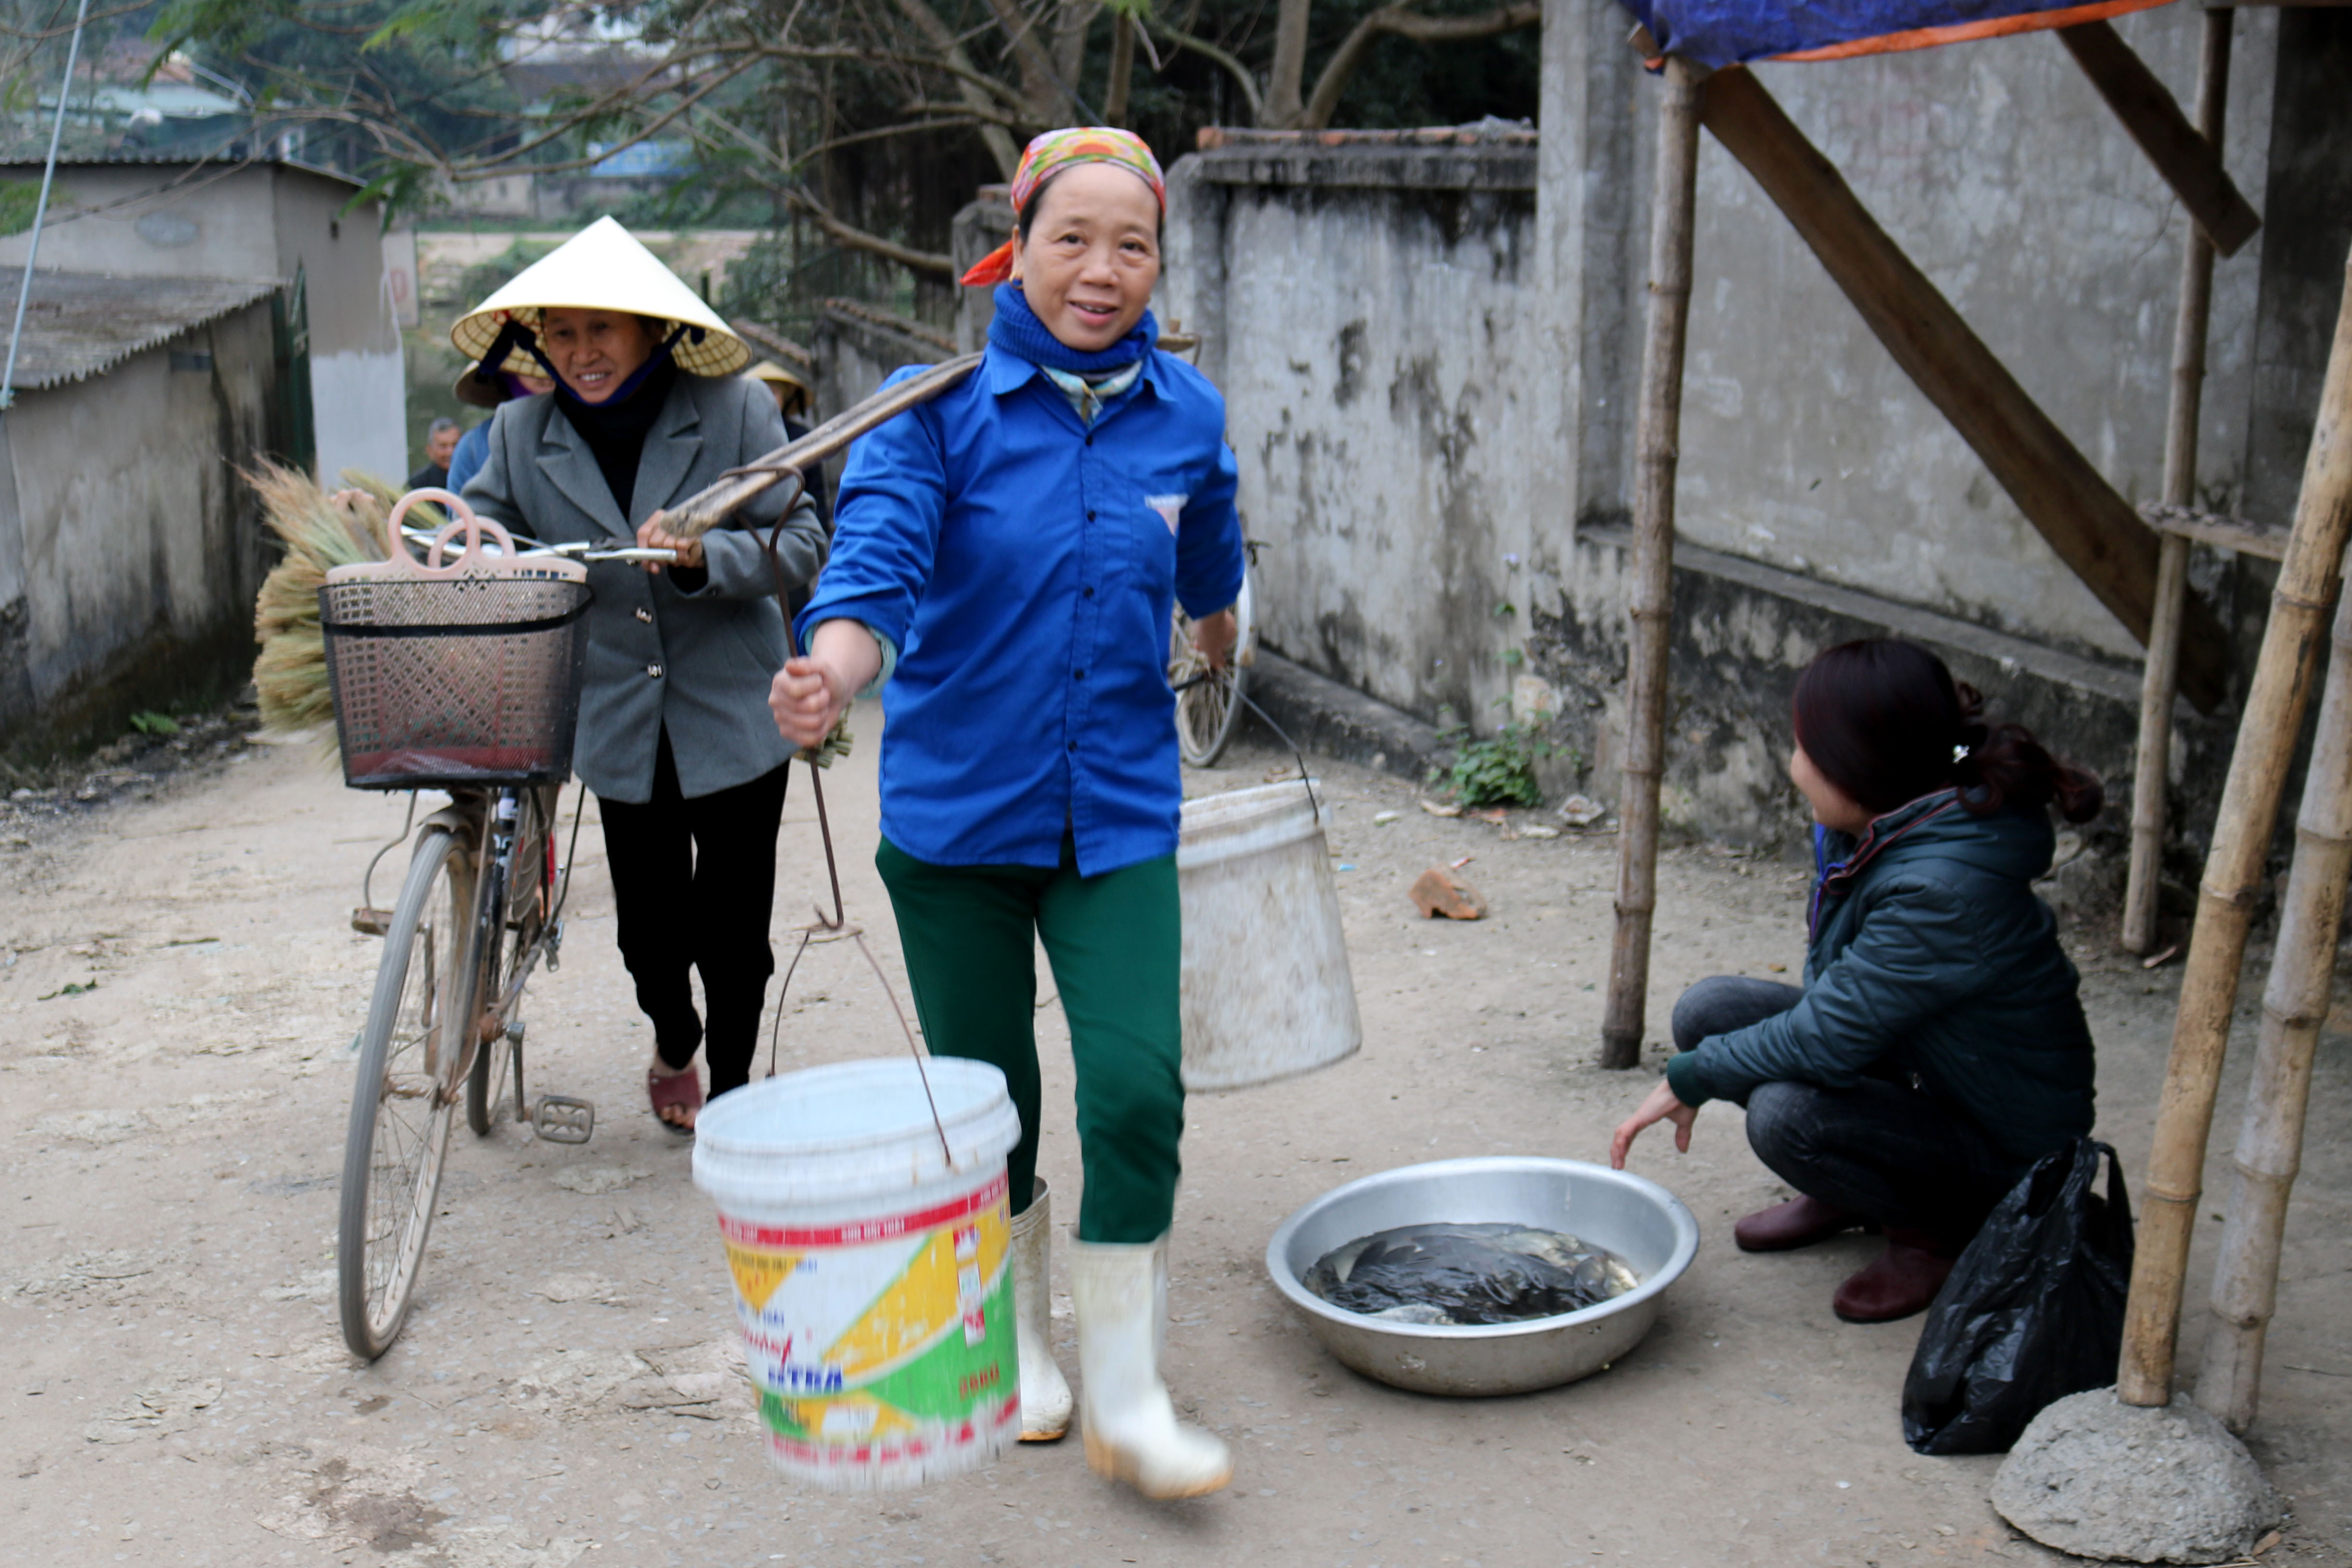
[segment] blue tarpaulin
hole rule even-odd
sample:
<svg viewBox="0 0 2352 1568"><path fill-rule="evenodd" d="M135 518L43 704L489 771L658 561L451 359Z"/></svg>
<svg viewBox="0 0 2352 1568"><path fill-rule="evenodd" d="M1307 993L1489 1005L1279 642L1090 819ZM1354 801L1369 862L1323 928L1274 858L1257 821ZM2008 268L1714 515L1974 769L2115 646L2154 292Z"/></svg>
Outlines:
<svg viewBox="0 0 2352 1568"><path fill-rule="evenodd" d="M1914 48L2024 31L2068 26L2167 4L2171 0L2097 0L2094 4L2052 5L2046 0L1625 0L1664 52L1713 69L1759 58L1825 59Z"/></svg>

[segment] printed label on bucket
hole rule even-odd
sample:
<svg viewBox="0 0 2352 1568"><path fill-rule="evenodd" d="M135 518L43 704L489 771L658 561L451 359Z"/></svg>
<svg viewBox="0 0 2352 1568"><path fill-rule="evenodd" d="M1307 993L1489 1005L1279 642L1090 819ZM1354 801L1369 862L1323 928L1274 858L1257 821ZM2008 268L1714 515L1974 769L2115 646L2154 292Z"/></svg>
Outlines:
<svg viewBox="0 0 2352 1568"><path fill-rule="evenodd" d="M1005 1179L1001 1173L986 1186L928 1211L813 1228L780 1227L720 1216L751 1373L773 1453L788 1468L818 1471L952 1467L960 1456L975 1461L1001 1447L1007 1421L1018 1426L1018 1392Z"/></svg>

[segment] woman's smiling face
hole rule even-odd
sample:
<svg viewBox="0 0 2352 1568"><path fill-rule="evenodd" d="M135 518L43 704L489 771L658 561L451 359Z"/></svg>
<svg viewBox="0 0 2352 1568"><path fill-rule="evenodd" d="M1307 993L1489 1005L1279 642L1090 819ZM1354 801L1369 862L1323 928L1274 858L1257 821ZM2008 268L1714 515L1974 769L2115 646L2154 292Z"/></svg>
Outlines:
<svg viewBox="0 0 2352 1568"><path fill-rule="evenodd" d="M1059 342L1089 353L1109 348L1134 328L1147 308L1160 271L1158 199L1144 180L1127 169L1110 163L1080 163L1055 174L1042 193L1027 237L1016 245L1013 272L1033 311Z"/></svg>
<svg viewBox="0 0 2352 1568"><path fill-rule="evenodd" d="M631 313L596 309L551 308L543 311L540 332L542 348L565 385L583 403L603 404L650 358L656 344L656 333L642 318Z"/></svg>

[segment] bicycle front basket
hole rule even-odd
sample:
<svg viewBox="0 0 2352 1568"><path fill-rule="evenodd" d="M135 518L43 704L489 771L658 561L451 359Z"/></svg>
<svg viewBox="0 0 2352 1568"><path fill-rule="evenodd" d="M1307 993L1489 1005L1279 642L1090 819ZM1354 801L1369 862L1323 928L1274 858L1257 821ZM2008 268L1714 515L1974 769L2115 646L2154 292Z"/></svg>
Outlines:
<svg viewBox="0 0 2352 1568"><path fill-rule="evenodd" d="M590 591L577 563L516 557L509 541L502 556L486 555L477 536L456 565L423 567L398 540L395 512L394 559L383 563L336 568L320 590L320 619L345 782L355 788L398 789L561 783L569 778L583 671Z"/></svg>

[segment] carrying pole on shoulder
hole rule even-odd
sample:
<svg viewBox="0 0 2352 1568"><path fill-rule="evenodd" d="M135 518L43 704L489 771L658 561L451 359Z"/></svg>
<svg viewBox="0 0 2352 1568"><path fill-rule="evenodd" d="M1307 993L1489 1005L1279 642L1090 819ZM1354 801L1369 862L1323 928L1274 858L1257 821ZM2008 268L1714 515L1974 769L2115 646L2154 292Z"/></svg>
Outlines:
<svg viewBox="0 0 2352 1568"><path fill-rule="evenodd" d="M681 537L699 537L740 505L765 492L788 472L800 474L890 419L943 394L967 378L982 361L983 354L977 352L950 360L894 385L885 387L804 436L750 463L727 470L719 481L665 512L667 531Z"/></svg>

